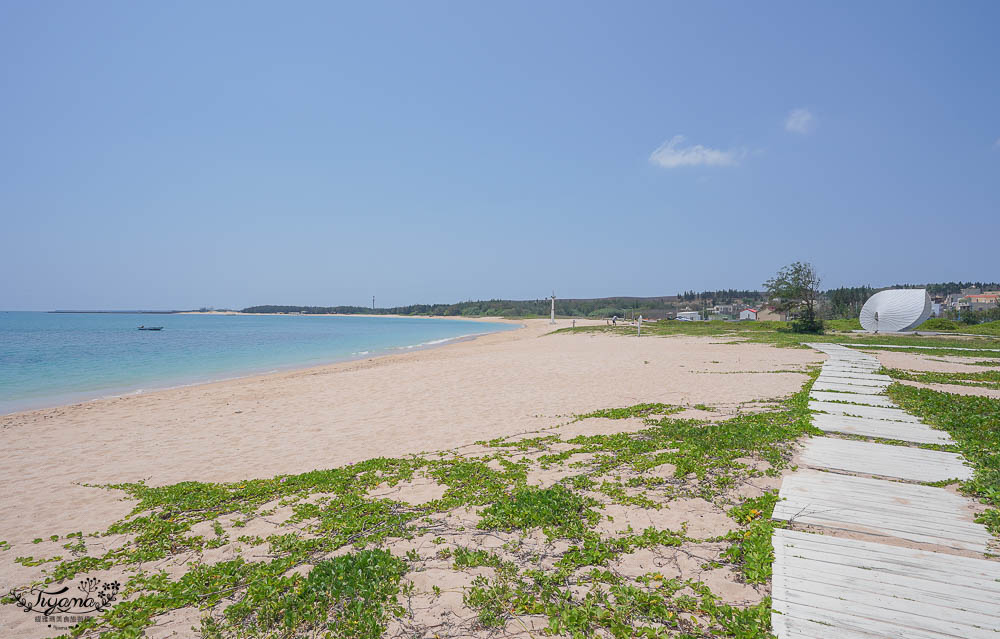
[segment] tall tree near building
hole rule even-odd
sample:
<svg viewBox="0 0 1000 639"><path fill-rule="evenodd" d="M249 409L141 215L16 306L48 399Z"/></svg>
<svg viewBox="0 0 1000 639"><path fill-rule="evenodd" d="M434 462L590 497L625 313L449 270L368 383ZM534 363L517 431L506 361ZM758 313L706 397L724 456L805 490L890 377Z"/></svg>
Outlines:
<svg viewBox="0 0 1000 639"><path fill-rule="evenodd" d="M818 333L823 331L823 322L817 316L817 300L819 296L820 279L812 265L807 262L795 262L780 269L776 275L763 284L773 305L776 310L797 314L796 318L793 322L793 329L797 332L807 332Z"/></svg>

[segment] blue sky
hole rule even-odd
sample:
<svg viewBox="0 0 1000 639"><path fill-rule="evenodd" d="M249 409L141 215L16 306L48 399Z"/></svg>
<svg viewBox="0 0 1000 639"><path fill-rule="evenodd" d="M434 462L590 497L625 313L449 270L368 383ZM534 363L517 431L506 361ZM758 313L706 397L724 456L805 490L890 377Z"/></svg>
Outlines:
<svg viewBox="0 0 1000 639"><path fill-rule="evenodd" d="M626 3L536 2L471 3L3 2L0 9L0 309L241 307L252 304L367 304L374 293L380 305L501 297L657 295L693 289L757 287L779 267L794 260L813 261L828 286L1000 278L1000 37L1000 4L993 2Z"/></svg>

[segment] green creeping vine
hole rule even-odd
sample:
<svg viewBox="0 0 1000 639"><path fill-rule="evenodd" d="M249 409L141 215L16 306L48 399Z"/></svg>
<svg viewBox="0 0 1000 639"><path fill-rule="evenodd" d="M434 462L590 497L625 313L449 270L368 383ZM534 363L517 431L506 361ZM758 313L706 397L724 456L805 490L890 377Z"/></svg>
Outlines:
<svg viewBox="0 0 1000 639"><path fill-rule="evenodd" d="M587 638L602 630L616 637L707 636L758 638L768 637L770 601L741 609L724 603L700 581L649 574L626 578L613 567L639 549L670 549L724 541L729 545L712 567L730 567L749 584L765 584L770 577L773 494L745 501L731 497L747 480L787 469L794 440L815 430L809 422L807 387L774 410L716 421L673 418L679 407L653 403L600 411L578 417L642 418L647 426L638 432L580 436L565 441L552 431L535 437L485 442L487 453L463 458L454 452L394 459L378 458L338 468L231 483L184 482L164 487L135 483L108 486L138 501L132 513L100 534L126 536L126 543L103 554L89 554L82 533L66 534L69 558L23 559L23 563L47 562L44 582L62 581L99 570L117 569L128 574L120 603L74 627L67 637L138 638L165 613L187 607L203 611L201 635L215 639L306 636L371 638L381 636L391 619L413 624L400 601L418 594L404 577L434 561L454 570L485 569L462 593L480 628L501 627L523 615L546 615L551 634ZM682 530L649 529L612 534L598 532L606 504L651 510L668 508L674 499L695 497L707 499L732 517L738 529L724 536L700 541ZM370 495L376 487L402 485L421 477L441 485L441 497L419 505ZM239 534L241 527L282 507L290 514L276 533L265 536ZM464 547L453 540L469 534L507 539L498 553ZM413 550L393 552L393 544L427 535L435 539L430 557ZM528 471L562 468L568 471L548 487L527 485ZM151 562L190 556L178 577L149 567ZM480 518L469 530L448 521L451 513L476 510ZM545 534L547 558L523 544L538 529ZM214 563L203 561L203 552L226 547L234 558ZM243 553L250 548L266 561L250 561Z"/></svg>
<svg viewBox="0 0 1000 639"><path fill-rule="evenodd" d="M962 491L978 498L991 507L977 517L977 521L986 525L993 535L1000 537L1000 399L974 395L958 395L893 383L889 388L889 395L901 408L920 417L928 423L949 433L955 441L959 450L974 467L974 477L962 484Z"/></svg>
<svg viewBox="0 0 1000 639"><path fill-rule="evenodd" d="M1000 371L988 371L965 373L919 372L896 369L883 369L884 373L895 379L927 383L949 384L981 387L995 389L1000 389Z"/></svg>

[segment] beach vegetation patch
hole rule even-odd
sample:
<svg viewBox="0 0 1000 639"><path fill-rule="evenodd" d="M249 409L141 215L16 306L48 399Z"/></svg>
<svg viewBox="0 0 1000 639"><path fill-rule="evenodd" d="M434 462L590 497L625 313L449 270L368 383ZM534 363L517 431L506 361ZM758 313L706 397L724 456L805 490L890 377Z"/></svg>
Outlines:
<svg viewBox="0 0 1000 639"><path fill-rule="evenodd" d="M403 613L396 602L400 579L409 569L407 563L384 550L376 549L353 553L316 563L305 578L284 576L252 582L243 594L240 601L227 607L220 621L208 616L203 624L203 636L208 637L224 637L233 634L245 636L316 636L371 639L382 637L389 616Z"/></svg>
<svg viewBox="0 0 1000 639"><path fill-rule="evenodd" d="M728 605L699 580L622 570L638 554L677 552L709 543L713 569L724 569L748 585L765 585L770 577L769 514L774 495L748 500L740 490L753 478L777 474L790 464L793 441L815 431L808 418L808 383L798 395L773 402L772 410L709 420L674 418L680 407L656 402L597 411L587 416L644 420L643 430L562 439L556 429L482 442L477 452L465 455L456 450L395 459L377 458L333 469L229 483L184 482L165 487L140 483L110 485L138 501L133 511L102 534L124 535L120 546L91 555L78 532L65 539L74 556L23 559L43 572L46 583L100 570L120 570L126 573L123 601L73 628L72 637L138 637L164 613L183 608L203 610L202 636L219 638L318 636L378 637L396 614L405 631L425 635L429 627L413 614L412 600L431 608L450 587L437 583L419 589L407 575L426 569L466 572L460 591L469 616L452 618L444 627L455 636L506 626L524 615L545 615L550 633L576 637L613 636L765 637L768 630L769 601ZM702 539L689 532L680 498L698 498L720 514L728 512L739 528ZM442 486L433 500L414 505L378 495L379 491L417 479ZM559 477L548 487L528 485L529 472ZM225 547L235 559L205 561L206 550ZM652 514L678 525L631 527ZM164 561L185 566L182 573L161 571ZM640 518L612 524L615 515Z"/></svg>
<svg viewBox="0 0 1000 639"><path fill-rule="evenodd" d="M771 579L774 556L772 537L775 528L784 526L781 522L771 520L774 507L778 499L778 491L770 491L761 497L749 499L729 511L730 516L740 524L741 528L727 534L726 539L732 543L722 554L739 567L747 583L758 584L768 583Z"/></svg>
<svg viewBox="0 0 1000 639"><path fill-rule="evenodd" d="M598 504L594 500L584 498L564 486L558 484L548 488L526 487L494 502L481 512L482 518L478 528L507 531L520 530L526 531L532 528L540 527L545 528L554 535L573 538L580 537L588 525L593 526L601 517L592 507Z"/></svg>
<svg viewBox="0 0 1000 639"><path fill-rule="evenodd" d="M893 352L908 352L925 355L932 354L970 358L995 357L997 353L987 350L961 350L966 349L1000 349L1000 324L998 320L993 328L983 324L972 328L981 329L974 337L955 335L894 335L854 333L847 323L838 324L836 319L831 327L842 331L818 333L796 332L793 322L767 321L693 321L662 320L643 324L640 339L655 337L687 336L720 338L733 344L746 343L763 343L778 347L807 348L806 342L859 344L868 349L879 350L888 345ZM638 335L635 326L598 326L569 327L558 329L553 333L602 333L634 338Z"/></svg>
<svg viewBox="0 0 1000 639"><path fill-rule="evenodd" d="M951 435L962 454L972 465L974 472L972 479L961 483L961 490L967 494L978 498L990 507L976 518L986 526L994 536L1000 537L1000 399L974 395L959 395L894 383L888 388L889 397L904 410L918 416L929 425L946 431Z"/></svg>
<svg viewBox="0 0 1000 639"><path fill-rule="evenodd" d="M995 389L1000 389L1000 371L984 371L949 373L932 371L928 372L918 371L913 371L892 368L882 369L883 373L888 375L894 379L930 384L948 384L981 387Z"/></svg>
<svg viewBox="0 0 1000 639"><path fill-rule="evenodd" d="M684 407L660 403L643 403L628 407L598 410L585 414L577 416L578 420L590 418L624 419L631 418L646 418L653 414L662 415L669 415L682 411Z"/></svg>

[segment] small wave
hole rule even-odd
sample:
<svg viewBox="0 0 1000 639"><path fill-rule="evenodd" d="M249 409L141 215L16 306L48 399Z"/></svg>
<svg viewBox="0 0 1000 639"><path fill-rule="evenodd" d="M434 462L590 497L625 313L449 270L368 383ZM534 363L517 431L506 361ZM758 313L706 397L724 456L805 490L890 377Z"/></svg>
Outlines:
<svg viewBox="0 0 1000 639"><path fill-rule="evenodd" d="M399 350L419 348L438 345L451 342L464 340L488 334L487 332L479 332L444 338L404 346L394 347Z"/></svg>

